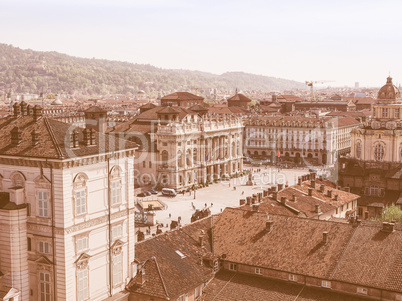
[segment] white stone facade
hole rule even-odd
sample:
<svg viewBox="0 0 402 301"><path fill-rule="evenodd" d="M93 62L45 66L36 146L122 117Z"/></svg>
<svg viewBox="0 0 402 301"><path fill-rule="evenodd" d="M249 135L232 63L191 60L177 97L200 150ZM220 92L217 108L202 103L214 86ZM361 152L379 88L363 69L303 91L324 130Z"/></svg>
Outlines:
<svg viewBox="0 0 402 301"><path fill-rule="evenodd" d="M0 240L1 257L0 270L11 273L3 277L3 284L12 285L23 292L20 300L55 300L55 295L60 300L102 300L123 290L134 273L134 150L79 158L62 160L46 160L23 158L0 158L0 191L12 193L10 201L20 202L28 205L25 209L29 213L25 217L26 223L21 222L20 227L26 229L26 236L19 242L21 246L16 246L16 240ZM13 234L6 231L13 225L5 225L3 218L0 226L1 236L6 237ZM19 271L7 270L7 261L18 261L20 267ZM0 210L0 216L8 213L4 210ZM18 189L12 189L17 186L23 187Z"/></svg>

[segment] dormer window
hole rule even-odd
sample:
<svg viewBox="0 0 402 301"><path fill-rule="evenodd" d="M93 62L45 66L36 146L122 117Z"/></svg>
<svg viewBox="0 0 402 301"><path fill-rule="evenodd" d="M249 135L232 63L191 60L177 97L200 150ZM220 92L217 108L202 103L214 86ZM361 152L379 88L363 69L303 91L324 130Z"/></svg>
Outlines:
<svg viewBox="0 0 402 301"><path fill-rule="evenodd" d="M331 282L326 280L322 280L321 286L325 288L331 288Z"/></svg>

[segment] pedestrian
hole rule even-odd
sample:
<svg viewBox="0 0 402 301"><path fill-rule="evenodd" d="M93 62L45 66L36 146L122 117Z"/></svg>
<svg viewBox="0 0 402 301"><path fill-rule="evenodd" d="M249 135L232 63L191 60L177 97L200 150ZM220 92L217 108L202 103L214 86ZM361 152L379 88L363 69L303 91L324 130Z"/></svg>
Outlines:
<svg viewBox="0 0 402 301"><path fill-rule="evenodd" d="M244 195L244 191L242 191L242 195Z"/></svg>

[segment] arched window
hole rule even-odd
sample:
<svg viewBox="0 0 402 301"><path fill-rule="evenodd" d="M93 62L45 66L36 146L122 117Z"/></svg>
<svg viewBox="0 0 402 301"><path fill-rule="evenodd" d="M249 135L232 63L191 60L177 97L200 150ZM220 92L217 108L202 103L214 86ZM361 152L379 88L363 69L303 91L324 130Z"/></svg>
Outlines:
<svg viewBox="0 0 402 301"><path fill-rule="evenodd" d="M361 157L361 152L362 150L361 143L359 140L356 145L356 158L360 159Z"/></svg>
<svg viewBox="0 0 402 301"><path fill-rule="evenodd" d="M79 173L79 174L75 176L73 184L74 192L75 214L76 216L86 214L87 212L87 190L86 183L88 179L88 177L83 173Z"/></svg>
<svg viewBox="0 0 402 301"><path fill-rule="evenodd" d="M197 158L197 150L195 147L193 150L193 161L195 165L198 161Z"/></svg>
<svg viewBox="0 0 402 301"><path fill-rule="evenodd" d="M114 166L110 172L110 186L111 204L114 205L119 204L122 202L121 195L121 168L118 166Z"/></svg>
<svg viewBox="0 0 402 301"><path fill-rule="evenodd" d="M178 165L179 167L183 167L183 160L181 151L178 151L177 155L177 159Z"/></svg>
<svg viewBox="0 0 402 301"><path fill-rule="evenodd" d="M385 153L385 150L383 144L379 143L375 145L374 154L374 159L377 161L383 161Z"/></svg>
<svg viewBox="0 0 402 301"><path fill-rule="evenodd" d="M186 162L187 166L191 166L192 165L191 158L191 151L189 148L186 153Z"/></svg>
<svg viewBox="0 0 402 301"><path fill-rule="evenodd" d="M24 187L25 185L25 177L22 173L18 172L16 172L12 174L11 179L13 186L14 187Z"/></svg>
<svg viewBox="0 0 402 301"><path fill-rule="evenodd" d="M168 163L168 152L165 150L164 150L161 155L162 159L162 163L163 165L167 165Z"/></svg>

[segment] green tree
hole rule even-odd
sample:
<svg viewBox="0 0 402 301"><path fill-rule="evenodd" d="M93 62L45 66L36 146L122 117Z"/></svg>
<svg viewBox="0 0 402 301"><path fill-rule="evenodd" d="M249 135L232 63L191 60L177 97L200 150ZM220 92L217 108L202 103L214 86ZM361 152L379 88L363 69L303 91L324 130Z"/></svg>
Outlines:
<svg viewBox="0 0 402 301"><path fill-rule="evenodd" d="M402 211L399 206L397 206L394 204L390 205L392 206L386 206L381 216L371 219L374 221L388 222L395 221L401 223L402 223Z"/></svg>

